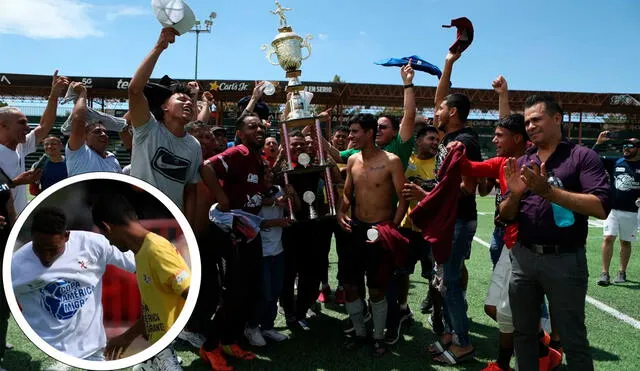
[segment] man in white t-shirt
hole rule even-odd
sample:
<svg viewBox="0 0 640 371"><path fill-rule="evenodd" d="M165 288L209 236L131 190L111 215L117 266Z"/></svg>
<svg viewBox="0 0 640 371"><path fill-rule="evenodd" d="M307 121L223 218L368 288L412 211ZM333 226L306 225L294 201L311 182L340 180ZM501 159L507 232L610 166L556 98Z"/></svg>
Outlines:
<svg viewBox="0 0 640 371"><path fill-rule="evenodd" d="M102 277L109 263L130 272L135 272L135 258L132 252L123 253L109 243L105 237L96 233L81 231L68 231L66 225L66 217L63 211L55 207L41 207L34 213L31 231L32 241L23 246L15 252L12 259L11 274L14 292L27 322L38 335L57 350L78 358L97 361L104 360L103 351L107 343L103 322L102 293Z"/></svg>
<svg viewBox="0 0 640 371"><path fill-rule="evenodd" d="M13 180L11 185L15 209L18 214L23 210L27 203L27 185L38 180L41 173L40 169L25 171L25 159L27 155L35 151L38 144L47 136L55 121L58 99L69 82L66 77L59 77L57 69L53 76L52 88L47 105L39 124L34 130L30 131L26 117L19 109L12 107L0 107L0 170Z"/></svg>
<svg viewBox="0 0 640 371"><path fill-rule="evenodd" d="M131 175L144 180L160 189L180 207L191 224L195 217L196 185L201 179L198 170L202 160L201 146L195 138L185 132L184 126L192 120L197 109L192 98L190 89L182 84L174 85L165 92L160 107L153 107L154 116L150 112L150 106L143 90L150 77L160 55L175 39L175 31L171 28L164 28L156 45L138 68L129 85L129 115L133 128L133 146L131 164Z"/></svg>
<svg viewBox="0 0 640 371"><path fill-rule="evenodd" d="M71 86L78 96L76 103L72 112L71 129L71 133L65 149L66 161L68 176L72 176L84 173L93 172L112 172L121 173L122 169L115 155L106 150L109 140L105 127L102 123L92 123L87 126L87 91L85 86L79 82L72 82Z"/></svg>

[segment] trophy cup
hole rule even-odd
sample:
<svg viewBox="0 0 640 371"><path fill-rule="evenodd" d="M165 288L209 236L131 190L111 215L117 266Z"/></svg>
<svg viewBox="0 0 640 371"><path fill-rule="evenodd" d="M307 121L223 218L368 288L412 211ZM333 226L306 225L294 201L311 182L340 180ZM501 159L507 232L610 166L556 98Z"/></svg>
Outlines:
<svg viewBox="0 0 640 371"><path fill-rule="evenodd" d="M288 174L299 172L324 172L326 190L328 198L330 215L336 215L335 198L331 174L326 162L325 149L321 140L322 132L320 120L309 112L309 105L312 95L311 93L304 91L304 86L300 81L302 61L308 59L311 55L311 34L303 38L294 32L292 27L288 25L285 13L292 10L291 8L284 8L279 2L275 1L276 9L269 12L279 17L280 25L278 34L269 45L265 44L260 48L266 52L266 57L270 64L279 66L285 71L288 82L286 89L288 96L287 106L288 114L282 124L283 141L289 170L284 172L285 184L289 184ZM293 169L288 132L289 128L303 127L306 126L315 126L319 165L309 166L310 157L298 159L302 169ZM293 205L289 200L289 211L293 217ZM277 56L277 64L272 59L273 53ZM302 49L307 49L307 55L303 56Z"/></svg>

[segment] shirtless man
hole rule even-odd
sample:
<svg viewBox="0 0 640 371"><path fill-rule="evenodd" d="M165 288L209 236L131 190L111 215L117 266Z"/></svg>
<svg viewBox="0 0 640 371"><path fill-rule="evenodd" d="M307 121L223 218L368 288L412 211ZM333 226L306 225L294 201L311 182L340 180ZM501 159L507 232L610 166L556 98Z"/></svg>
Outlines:
<svg viewBox="0 0 640 371"><path fill-rule="evenodd" d="M349 349L361 344L366 337L366 332L363 313L363 303L359 296L358 285L366 271L374 326L374 355L385 354L384 331L386 324L387 310L386 291L394 269L395 246L384 246L377 234L390 229L396 229L407 210L407 204L401 192L405 179L402 163L398 156L377 148L375 142L377 127L376 119L371 114L359 114L350 120L349 139L360 152L350 157L347 164L347 172L343 200L338 215L338 221L343 229L351 234L352 242L345 250L345 273L343 277L346 294L346 308L354 325L356 335L344 345ZM392 200L394 193L399 201L398 206L394 213ZM355 200L355 206L352 210L352 219L346 215Z"/></svg>

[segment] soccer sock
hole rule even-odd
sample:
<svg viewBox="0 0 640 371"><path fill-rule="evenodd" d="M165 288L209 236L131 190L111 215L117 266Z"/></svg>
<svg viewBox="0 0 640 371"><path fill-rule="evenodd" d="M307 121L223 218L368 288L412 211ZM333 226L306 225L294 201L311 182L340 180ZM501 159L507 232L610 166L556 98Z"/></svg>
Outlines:
<svg viewBox="0 0 640 371"><path fill-rule="evenodd" d="M363 311L364 307L362 300L358 299L352 302L346 302L345 307L347 311L354 326L356 336L361 337L366 337L366 330Z"/></svg>
<svg viewBox="0 0 640 371"><path fill-rule="evenodd" d="M506 348L500 347L499 350L497 362L498 366L503 370L509 370L510 361L513 354L513 348Z"/></svg>
<svg viewBox="0 0 640 371"><path fill-rule="evenodd" d="M374 339L384 339L384 330L386 327L386 321L387 317L388 305L386 298L384 298L377 302L371 302L372 313L374 332Z"/></svg>

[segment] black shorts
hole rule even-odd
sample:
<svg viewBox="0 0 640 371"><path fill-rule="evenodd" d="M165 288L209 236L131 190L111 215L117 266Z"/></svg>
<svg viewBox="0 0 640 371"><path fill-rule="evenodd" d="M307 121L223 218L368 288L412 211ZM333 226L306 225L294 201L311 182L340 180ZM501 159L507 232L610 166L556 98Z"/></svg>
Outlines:
<svg viewBox="0 0 640 371"><path fill-rule="evenodd" d="M367 285L369 288L386 291L389 285L395 267L394 256L389 250L384 249L379 241L372 243L368 241L367 231L376 224L365 223L352 219L351 225L352 231L350 235L351 242L344 249L343 257L344 261L343 267L344 271L342 277L345 284L358 285L362 282L362 278L366 273Z"/></svg>
<svg viewBox="0 0 640 371"><path fill-rule="evenodd" d="M406 263L403 267L398 267L394 270L396 275L410 275L414 273L416 263L421 262L429 258L430 248L430 244L424 240L420 232L414 231L409 228L400 228L399 230L401 234L409 240L409 245Z"/></svg>

